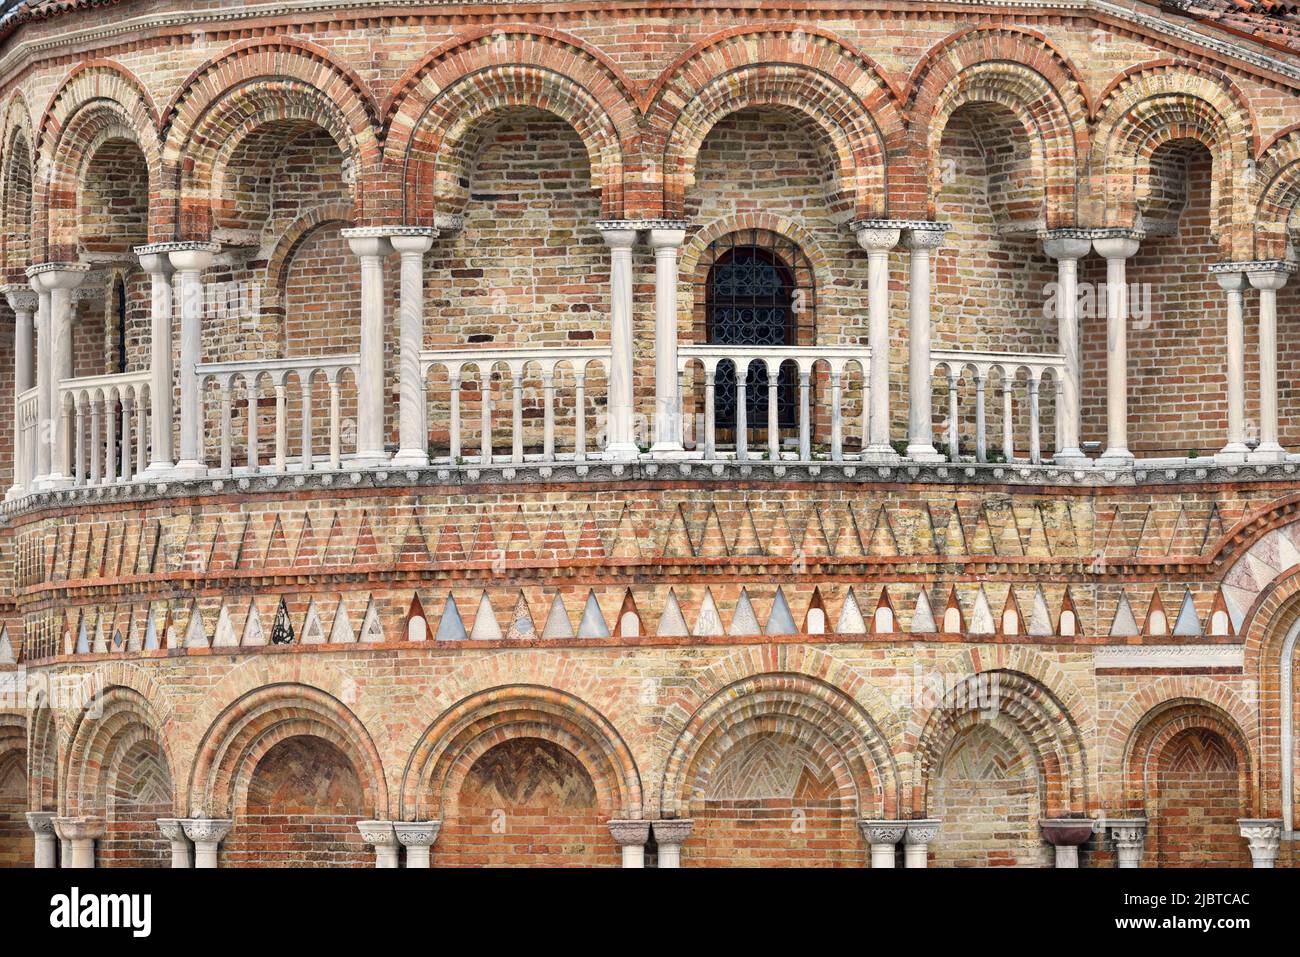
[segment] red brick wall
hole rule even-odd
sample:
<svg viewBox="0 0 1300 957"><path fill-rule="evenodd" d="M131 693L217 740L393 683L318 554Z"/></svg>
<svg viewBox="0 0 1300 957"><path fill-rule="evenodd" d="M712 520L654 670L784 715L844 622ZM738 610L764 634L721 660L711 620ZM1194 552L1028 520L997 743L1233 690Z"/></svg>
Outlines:
<svg viewBox="0 0 1300 957"><path fill-rule="evenodd" d="M1238 764L1233 752L1221 736L1203 729L1191 728L1172 737L1158 757L1158 816L1148 837L1148 862L1153 848L1158 867L1243 867L1251 865L1249 851L1239 832L1238 819L1248 815L1241 789Z"/></svg>
<svg viewBox="0 0 1300 957"><path fill-rule="evenodd" d="M20 867L31 866L34 850L34 837L26 821L25 814L28 809L26 765L26 751L10 751L0 758L0 867Z"/></svg>
<svg viewBox="0 0 1300 957"><path fill-rule="evenodd" d="M249 782L246 805L236 817L235 826L221 848L223 866L292 866L296 867L373 866L373 851L363 843L355 822L365 818L362 786L356 771L346 755L330 742L311 736L293 736L275 745L263 756Z"/></svg>
<svg viewBox="0 0 1300 957"><path fill-rule="evenodd" d="M171 776L161 749L153 742L139 742L120 758L120 766L109 797L105 816L106 830L97 847L97 865L107 867L165 867L170 859L170 844L159 831L157 820L164 817L175 817Z"/></svg>
<svg viewBox="0 0 1300 957"><path fill-rule="evenodd" d="M518 737L491 748L475 762L459 791L456 810L448 809L438 841L433 850L433 863L442 866L617 866L621 852L607 828L611 813L600 810L591 777L573 754L549 741Z"/></svg>

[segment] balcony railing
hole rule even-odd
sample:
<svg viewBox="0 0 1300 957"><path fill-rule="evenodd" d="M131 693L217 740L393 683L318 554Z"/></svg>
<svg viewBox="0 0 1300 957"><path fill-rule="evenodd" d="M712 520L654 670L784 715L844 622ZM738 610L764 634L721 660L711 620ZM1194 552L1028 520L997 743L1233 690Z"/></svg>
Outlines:
<svg viewBox="0 0 1300 957"><path fill-rule="evenodd" d="M38 430L38 402L37 389L33 387L19 394L16 399L15 412L15 488L23 488L30 487L36 475L36 454Z"/></svg>
<svg viewBox="0 0 1300 957"><path fill-rule="evenodd" d="M1016 448L1027 448L1030 463L1038 464L1042 461L1041 442L1042 395L1045 383L1059 422L1058 394L1065 372L1065 358L1057 354L1024 354L993 352L972 352L936 349L931 352L931 374L942 372L947 382L947 442L949 458L957 462L960 453L961 385L964 374L969 372L974 383L975 459L981 463L988 462L987 395L991 374L997 372L1001 380L1002 412L1002 452L1007 461L1014 461ZM1017 390L1022 390L1022 401L1028 410L1027 420L1017 431L1015 410Z"/></svg>
<svg viewBox="0 0 1300 957"><path fill-rule="evenodd" d="M255 473L264 470L279 472L341 467L347 438L355 451L355 429L345 428L343 412L344 401L354 403L358 358L357 354L299 357L235 361L200 365L197 370L201 392L205 401L205 422L211 418L215 401L217 474L230 475L237 471ZM274 397L273 450L264 465L260 448L260 398L269 392ZM243 467L234 466L236 442L233 411L237 393L243 393L245 413L243 444ZM328 391L328 419L323 429L318 427L314 416L316 395L322 388ZM296 453L290 461L291 441L296 443Z"/></svg>
<svg viewBox="0 0 1300 957"><path fill-rule="evenodd" d="M437 437L428 450L435 463L488 465L500 460L516 464L526 461L584 461L589 454L588 437L594 434L598 442L602 432L589 429L594 397L589 392L593 370L599 374L598 385L609 375L610 349L601 347L561 347L424 351L421 356L422 381L426 383L426 407L430 430ZM464 408L467 391L478 404L477 454L466 454ZM493 378L509 391L509 424L499 424L494 418ZM525 425L525 412L533 413L540 407L542 422L540 437ZM495 454L499 434L508 434L509 453L503 458ZM558 414L562 406L569 412L566 429Z"/></svg>
<svg viewBox="0 0 1300 957"><path fill-rule="evenodd" d="M149 370L63 380L59 383L59 399L65 422L65 432L70 438L73 484L78 486L108 484L129 481L144 470L148 462Z"/></svg>

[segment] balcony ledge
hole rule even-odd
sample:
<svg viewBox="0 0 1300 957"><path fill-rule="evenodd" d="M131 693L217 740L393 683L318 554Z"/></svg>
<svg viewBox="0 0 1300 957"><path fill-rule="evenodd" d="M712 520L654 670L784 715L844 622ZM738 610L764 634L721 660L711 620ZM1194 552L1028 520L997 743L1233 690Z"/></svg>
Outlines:
<svg viewBox="0 0 1300 957"><path fill-rule="evenodd" d="M137 478L132 481L31 491L15 490L0 506L0 520L52 507L241 494L260 495L366 489L414 488L434 492L472 487L674 482L733 482L737 479L784 484L818 483L975 485L1073 489L1182 486L1250 482L1295 482L1300 472L1300 455L1278 463L1217 464L1213 458L1141 460L1124 467L1035 465L1027 463L949 463L921 464L905 461L889 465L865 464L852 460L807 462L752 459L737 463L734 459L658 461L644 455L639 461L613 462L602 460L451 465L441 464L424 467L348 467L307 471L264 472L190 478Z"/></svg>

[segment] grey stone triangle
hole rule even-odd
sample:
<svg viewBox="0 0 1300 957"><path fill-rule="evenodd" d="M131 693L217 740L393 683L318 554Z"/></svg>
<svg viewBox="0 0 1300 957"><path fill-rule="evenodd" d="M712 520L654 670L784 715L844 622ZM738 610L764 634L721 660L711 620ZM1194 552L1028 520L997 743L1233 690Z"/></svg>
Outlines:
<svg viewBox="0 0 1300 957"><path fill-rule="evenodd" d="M192 603L183 646L189 648L205 647L209 646L204 626L201 610L197 602Z"/></svg>
<svg viewBox="0 0 1300 957"><path fill-rule="evenodd" d="M611 636L607 624L593 590L590 589L578 630L578 638L603 638Z"/></svg>
<svg viewBox="0 0 1300 957"><path fill-rule="evenodd" d="M356 633L351 623L345 601L341 595L336 608L328 643L337 644L344 644L355 643L357 639Z"/></svg>
<svg viewBox="0 0 1300 957"><path fill-rule="evenodd" d="M372 595L371 597L361 626L360 641L368 643L382 643L385 639L377 605Z"/></svg>
<svg viewBox="0 0 1300 957"><path fill-rule="evenodd" d="M449 591L434 640L439 641L448 641L465 640L468 636L453 595Z"/></svg>
<svg viewBox="0 0 1300 957"><path fill-rule="evenodd" d="M1032 636L1048 636L1053 634L1054 628L1045 595L1041 586L1036 586L1027 633Z"/></svg>
<svg viewBox="0 0 1300 957"><path fill-rule="evenodd" d="M89 646L88 629L85 618L85 613L83 610L79 615L77 634L75 645L75 653L79 655L88 654L90 650Z"/></svg>
<svg viewBox="0 0 1300 957"><path fill-rule="evenodd" d="M865 634L867 630L865 620L853 589L851 587L846 594L836 626L836 634Z"/></svg>
<svg viewBox="0 0 1300 957"><path fill-rule="evenodd" d="M315 600L311 599L304 620L300 641L304 644L322 644L327 643L323 625Z"/></svg>
<svg viewBox="0 0 1300 957"><path fill-rule="evenodd" d="M0 628L0 664L16 664L16 658L10 638L7 625Z"/></svg>
<svg viewBox="0 0 1300 957"><path fill-rule="evenodd" d="M696 636L719 636L724 634L720 613L710 590L706 589L705 596L700 608L693 633Z"/></svg>
<svg viewBox="0 0 1300 957"><path fill-rule="evenodd" d="M526 599L521 589L518 595L511 617L511 623L507 635L507 640L525 640L532 639L537 637L535 625Z"/></svg>
<svg viewBox="0 0 1300 957"><path fill-rule="evenodd" d="M778 635L793 634L797 632L797 628L782 589L778 586L769 618L765 630L766 635Z"/></svg>
<svg viewBox="0 0 1300 957"><path fill-rule="evenodd" d="M570 639L574 637L574 633L560 594L557 592L554 596L543 630L542 637L546 639Z"/></svg>
<svg viewBox="0 0 1300 957"><path fill-rule="evenodd" d="M1181 636L1195 637L1203 635L1203 629L1189 588L1185 593L1173 631L1174 635Z"/></svg>
<svg viewBox="0 0 1300 957"><path fill-rule="evenodd" d="M1126 592L1122 591L1109 634L1112 637L1136 637L1140 632Z"/></svg>
<svg viewBox="0 0 1300 957"><path fill-rule="evenodd" d="M918 596L911 620L910 632L915 634L936 633L938 628L927 592L923 586Z"/></svg>
<svg viewBox="0 0 1300 957"><path fill-rule="evenodd" d="M683 637L689 634L688 628L673 589L670 588L664 608L656 628L656 634L660 636Z"/></svg>
<svg viewBox="0 0 1300 957"><path fill-rule="evenodd" d="M223 603L220 608L218 620L211 647L237 647L239 643L238 638L235 634L228 607Z"/></svg>
<svg viewBox="0 0 1300 957"><path fill-rule="evenodd" d="M263 625L257 607L256 600L252 600L246 617L240 643L244 647L254 647L266 645L267 640Z"/></svg>
<svg viewBox="0 0 1300 957"><path fill-rule="evenodd" d="M470 635L471 640L499 640L503 637L500 627L486 591L483 591Z"/></svg>
<svg viewBox="0 0 1300 957"><path fill-rule="evenodd" d="M104 629L103 612L101 608L97 612L92 647L92 652L98 654L106 653L109 651L107 637Z"/></svg>
<svg viewBox="0 0 1300 957"><path fill-rule="evenodd" d="M991 635L997 631L985 589L981 585L978 590L969 628L969 633L975 635Z"/></svg>
<svg viewBox="0 0 1300 957"><path fill-rule="evenodd" d="M728 634L735 636L759 635L761 632L757 617L746 589L742 588L741 594L734 612Z"/></svg>
<svg viewBox="0 0 1300 957"><path fill-rule="evenodd" d="M147 613L145 635L143 646L143 650L158 650L160 646L157 622L154 608L150 607Z"/></svg>

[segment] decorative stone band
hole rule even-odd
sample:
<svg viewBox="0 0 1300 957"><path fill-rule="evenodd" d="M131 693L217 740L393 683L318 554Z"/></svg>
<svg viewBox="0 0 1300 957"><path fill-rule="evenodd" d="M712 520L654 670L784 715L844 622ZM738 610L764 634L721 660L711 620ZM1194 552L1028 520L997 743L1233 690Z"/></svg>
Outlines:
<svg viewBox="0 0 1300 957"><path fill-rule="evenodd" d="M932 232L941 234L950 231L952 224L932 221L913 220L865 219L853 221L849 225L851 230L855 232L862 230L897 230L915 232Z"/></svg>
<svg viewBox="0 0 1300 957"><path fill-rule="evenodd" d="M1123 646L1100 646L1093 649L1094 667L1098 669L1154 669L1177 668L1242 668L1244 664L1244 646L1239 644L1207 645L1178 644L1173 645Z"/></svg>
<svg viewBox="0 0 1300 957"><path fill-rule="evenodd" d="M1147 233L1145 229L1119 227L1071 227L1038 231L1038 238L1042 240L1080 240L1113 239L1131 239L1140 240L1146 238Z"/></svg>
<svg viewBox="0 0 1300 957"><path fill-rule="evenodd" d="M56 272L74 272L85 273L90 271L90 264L64 261L52 261L30 265L24 272L29 279L49 273Z"/></svg>
<svg viewBox="0 0 1300 957"><path fill-rule="evenodd" d="M1247 840L1254 868L1269 869L1273 868L1279 853L1283 827L1283 821L1279 819L1238 819L1241 836Z"/></svg>
<svg viewBox="0 0 1300 957"><path fill-rule="evenodd" d="M420 237L435 239L440 235L440 229L436 227L404 226L371 226L369 227L351 227L341 230L341 234L346 238L364 239L369 238Z"/></svg>
<svg viewBox="0 0 1300 957"><path fill-rule="evenodd" d="M618 231L626 230L638 232L656 230L686 230L691 223L683 220L655 219L637 219L635 220L601 220L593 223L593 227L599 231L613 230Z"/></svg>

